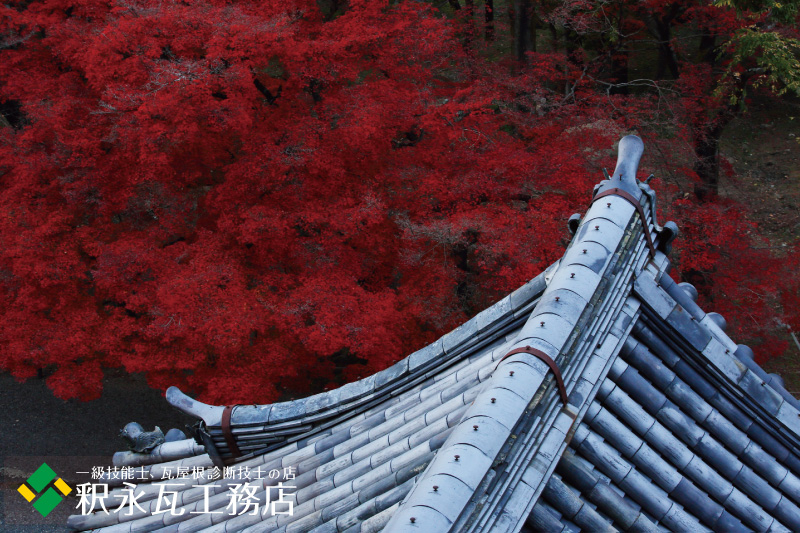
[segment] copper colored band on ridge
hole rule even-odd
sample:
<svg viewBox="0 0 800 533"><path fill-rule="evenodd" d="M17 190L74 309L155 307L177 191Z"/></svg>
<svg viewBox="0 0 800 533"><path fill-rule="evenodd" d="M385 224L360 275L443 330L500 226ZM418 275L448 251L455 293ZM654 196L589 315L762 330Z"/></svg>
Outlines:
<svg viewBox="0 0 800 533"><path fill-rule="evenodd" d="M546 363L554 374L560 396L564 404L568 405L568 399L564 383L559 368L552 358L543 352L526 345L525 347L519 348L512 350L503 356L498 363L496 370L503 361L510 356L520 353L524 353L532 355Z"/></svg>

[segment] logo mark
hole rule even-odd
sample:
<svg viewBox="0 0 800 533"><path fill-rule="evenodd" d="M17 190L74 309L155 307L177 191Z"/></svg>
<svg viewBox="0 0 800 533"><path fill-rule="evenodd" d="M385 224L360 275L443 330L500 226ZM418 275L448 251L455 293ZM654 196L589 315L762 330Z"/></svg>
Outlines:
<svg viewBox="0 0 800 533"><path fill-rule="evenodd" d="M27 486L24 482L17 490L28 502L33 502L33 506L44 518L59 504L63 501L62 496L53 487L66 497L72 490L45 462L27 479ZM47 487L54 479L53 486Z"/></svg>

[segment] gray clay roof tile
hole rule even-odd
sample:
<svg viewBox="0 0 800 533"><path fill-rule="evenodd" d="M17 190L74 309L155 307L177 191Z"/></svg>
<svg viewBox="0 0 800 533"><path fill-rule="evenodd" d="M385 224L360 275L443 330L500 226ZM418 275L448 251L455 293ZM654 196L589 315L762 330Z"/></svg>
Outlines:
<svg viewBox="0 0 800 533"><path fill-rule="evenodd" d="M670 222L660 227L655 218L655 192L633 178L643 145L631 136L620 142L621 157L613 178L600 184L598 191L619 187L641 199L645 222L623 197L608 195L588 208L563 258L528 283L440 339L375 375L310 398L268 405L235 406L232 417L233 434L246 457L233 459L221 429L222 407L202 404L170 388L168 402L203 420L197 442L173 430L168 441L147 454L120 452L112 459L117 466L140 466L150 482L141 483L143 511L127 516L116 513L71 516L69 524L78 529L108 527L107 531L302 531L364 533L383 531L421 532L610 531L787 531L800 529L800 403L787 392L778 376L767 374L755 363L751 349L736 345L725 332L725 318L697 306L695 288L671 280L667 254L678 229ZM244 479L262 490L262 504L268 487L291 482L296 489L285 497L294 504L293 515L238 515L227 510L230 488L243 481L230 477L213 481L162 480L167 472L194 467L211 470L215 464L267 469L294 468L294 479ZM510 349L528 345L558 361L570 405L563 405L547 364L525 353L497 363ZM173 481L184 515L154 514L163 485ZM660 249L650 258L642 231L642 221ZM108 477L111 498L121 495L121 480ZM220 514L195 514L207 505Z"/></svg>

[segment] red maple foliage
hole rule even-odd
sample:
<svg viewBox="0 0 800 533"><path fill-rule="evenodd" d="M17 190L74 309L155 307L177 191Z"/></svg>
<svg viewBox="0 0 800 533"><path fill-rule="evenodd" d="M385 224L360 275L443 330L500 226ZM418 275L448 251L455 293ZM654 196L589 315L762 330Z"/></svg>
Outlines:
<svg viewBox="0 0 800 533"><path fill-rule="evenodd" d="M620 134L637 128L654 143L659 136L658 94L608 94L588 56L555 50L524 54L524 62L495 56L493 42L476 39L463 17L448 18L425 3L275 1L13 0L0 7L0 110L7 127L0 128L0 303L0 367L23 379L45 370L50 387L61 397L97 398L105 368L123 366L128 372L146 372L153 387L182 386L210 403L265 402L318 390L373 373L429 342L525 282L563 254L567 215L584 209L601 167L613 165L611 147ZM687 272L713 272L720 281L705 293L740 291L767 257L753 255L741 209L717 203L699 210L690 199L673 204L670 213L686 231L678 257ZM778 291L773 276L753 288L788 298L794 288ZM678 147L686 130L677 114L670 125L678 135L664 146ZM775 316L767 297L755 307L759 316ZM736 323L742 309L715 299ZM741 330L763 337L766 326Z"/></svg>

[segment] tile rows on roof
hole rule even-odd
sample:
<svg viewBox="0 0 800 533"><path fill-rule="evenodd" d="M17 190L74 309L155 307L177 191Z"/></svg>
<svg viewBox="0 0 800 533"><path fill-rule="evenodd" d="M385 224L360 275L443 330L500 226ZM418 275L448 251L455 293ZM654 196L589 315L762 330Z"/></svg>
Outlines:
<svg viewBox="0 0 800 533"><path fill-rule="evenodd" d="M582 405L604 373L610 356L621 348L621 343L633 321L635 310L626 305L625 290L637 268L643 268L646 254L639 221L631 203L610 196L608 203L595 205L582 223L576 237L550 278L548 287L517 338L515 346L528 345L554 355L565 352L566 342L578 342L572 332L579 331L585 336L585 353L580 356L574 355L562 368L573 398ZM553 459L564 448L575 414L559 413L554 401L542 413L527 415L536 424L534 433L515 427L525 411L525 407L537 394L537 386L543 379L516 380L524 370L510 370L513 365L540 365L537 377L548 369L522 353L509 359L508 369L498 373L487 385L486 397L497 397L496 389L509 388L520 397L520 408L511 413L507 406L500 425L504 429L490 435L496 445L489 447L482 441L483 431L469 430L470 420L476 421L490 415L490 407L476 401L462 420L463 434L454 432L440 453L448 457L450 448L471 446L482 451L484 460L474 462L478 472L467 486L473 489L473 493L465 492L460 502L448 501L448 507L442 515L451 528L459 530L466 526L475 531L493 527L514 529L516 523L525 518L555 463ZM406 528L412 518L418 519L417 509L430 506L424 489L427 477L436 480L451 473L449 463L435 459L387 527L387 531ZM503 468L494 473L488 469L499 451L509 441L518 451L504 452ZM502 473L502 486L489 488L484 484L476 496L474 484ZM587 307L595 298L601 284L611 297L596 306ZM619 252L620 244L625 238L634 252ZM585 310L601 320L585 318L577 329ZM487 500L479 495L486 490L492 491ZM519 389L519 383L524 383L528 389ZM613 275L607 272L613 263ZM639 239L631 239L638 231Z"/></svg>
<svg viewBox="0 0 800 533"><path fill-rule="evenodd" d="M724 333L715 320L711 319L693 302L693 291L675 284L667 274L663 273L654 279L646 275L641 276L634 282L634 293L640 297L654 327L659 329L659 334L671 342L686 348L686 362L707 367L713 376L712 386L735 399L740 408L771 421L771 430L792 446L800 446L800 405L782 386L779 380L772 380L753 362L749 367L734 355L739 352L741 358L748 359L741 353L749 353L747 347L739 347Z"/></svg>
<svg viewBox="0 0 800 533"><path fill-rule="evenodd" d="M209 520L219 520L229 529L254 525L284 528L288 531L347 524L359 515L358 528L367 523L366 514L383 512L411 487L408 480L420 473L478 393L481 382L487 379L498 359L508 348L508 340L503 338L438 373L431 373L425 382L395 397L387 398L384 404L324 431L275 451L243 461L238 466L253 470L260 467L265 471L293 467L297 477L290 482L297 490L287 499L294 504L294 518L273 517L262 523L260 517L238 517L225 513L219 518L189 515L206 505L213 511L222 511L229 502L228 490L243 480L235 478L213 481L218 487L208 488L212 480L160 480L165 470L194 465L210 469L212 465L207 453L183 458L176 450L199 452L203 449L186 441L162 446L157 452L159 459L174 459L144 467L152 482L139 485L143 495L139 500L147 511L129 516L113 513L71 518L71 526L80 528L107 527L122 531L165 526L173 522L183 528L211 527ZM169 489L178 491L186 514L180 518L155 513L159 493L165 485L175 482ZM260 491L285 479L248 480ZM147 462L144 455L123 453L117 456L123 462ZM108 496L111 501L124 492L119 487ZM462 477L469 478L469 469L465 469ZM111 484L122 484L117 480L107 479ZM513 339L517 334L513 331L507 338Z"/></svg>
<svg viewBox="0 0 800 533"><path fill-rule="evenodd" d="M616 360L595 401L587 412L571 444L581 457L609 479L602 486L624 500L633 499L656 524L679 530L690 529L785 531L800 529L800 480L787 457L788 450L779 446L765 431L747 432L761 423L721 400L720 391L709 382L709 371L691 366L682 352L671 347L641 319L626 342L620 358ZM574 459L567 452L561 459L557 472L573 491L549 490L537 506L544 502L548 508L534 508L527 525L535 530L555 527L555 518L564 530L574 527L592 531L599 528L594 519L605 517L609 523L624 530L630 530L630 517L625 524L622 516L613 517L597 503L596 487L575 474ZM595 514L576 515L576 505L594 503ZM726 419L726 413L736 414L736 422ZM769 450L778 451L780 459L772 455ZM625 508L618 502L613 508Z"/></svg>
<svg viewBox="0 0 800 533"><path fill-rule="evenodd" d="M513 293L438 340L383 371L335 390L299 400L269 405L235 406L231 412L231 434L245 457L278 448L286 443L316 434L378 404L382 403L389 397L401 394L433 375L439 373L450 364L455 364L516 328L535 303L545 286L544 273ZM232 451L222 430L223 407L205 405L189 398L174 387L168 391L168 399L172 404L190 414L203 418L205 423L201 431L207 435L205 443L213 449L212 460L219 456L218 467L232 459Z"/></svg>
<svg viewBox="0 0 800 533"><path fill-rule="evenodd" d="M387 531L402 530L423 510L430 515L428 487L439 484L446 478L456 479L464 486L463 490L455 490L434 509L450 527L470 504L477 486L489 472L500 450L512 437L512 432L547 375L548 369L543 362L526 354L516 354L504 361L501 368L490 378L482 395L468 410L462 422L453 433L404 503L404 507L388 522ZM594 233L581 230L551 278L548 288L526 322L512 347L532 346L556 358L600 285L597 263L607 265L612 252L616 250L634 212L630 204L609 212L603 211L600 206L594 206L581 227L595 226ZM466 482L455 473L452 458L465 448L474 448L478 454L470 467L474 472ZM516 399L499 405L490 401L509 393ZM592 255L582 253L584 241L596 246ZM558 449L563 444L568 428L561 432L560 442L552 444ZM572 293L562 301L550 293ZM540 422L541 427L553 425L558 413L554 413L549 423ZM549 434L552 440L558 434L554 428ZM515 519L523 518L527 511Z"/></svg>

